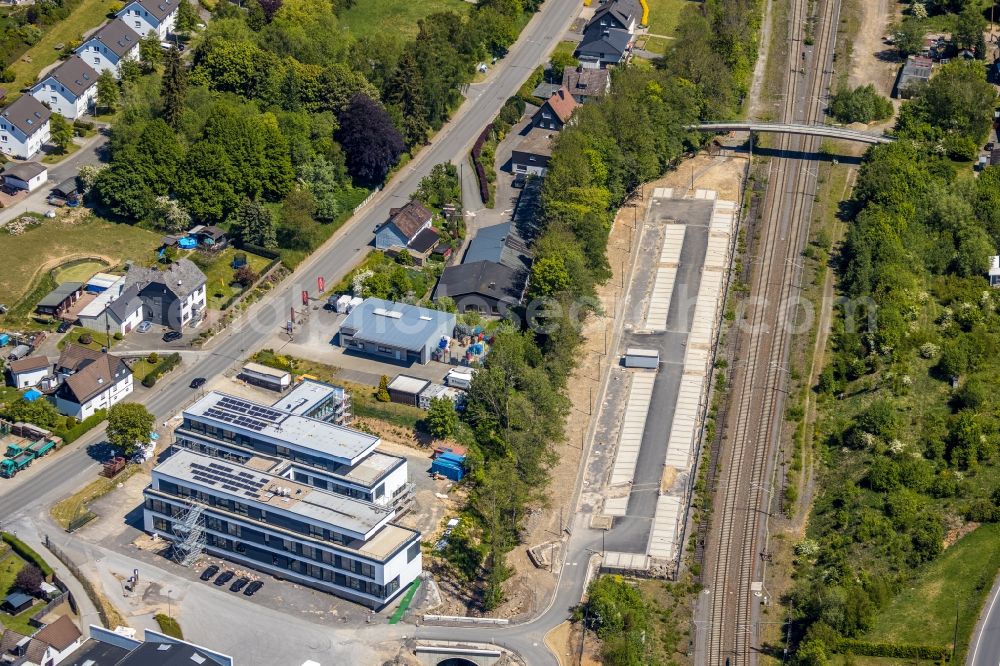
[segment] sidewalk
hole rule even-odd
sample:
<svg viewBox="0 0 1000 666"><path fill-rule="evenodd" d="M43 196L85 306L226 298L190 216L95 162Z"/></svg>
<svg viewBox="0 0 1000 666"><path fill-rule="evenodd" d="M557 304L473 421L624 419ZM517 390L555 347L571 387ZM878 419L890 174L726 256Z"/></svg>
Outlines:
<svg viewBox="0 0 1000 666"><path fill-rule="evenodd" d="M37 525L32 521L23 519L17 522L17 529L14 533L23 541L38 552L52 568L56 574L67 586L76 602L79 613L79 627L85 636L89 636L89 625L102 626L101 620L96 608L90 600L79 581L54 554L44 546L44 534L38 534L37 527L44 529L49 525ZM55 538L51 530L48 537ZM55 526L50 526L55 530Z"/></svg>

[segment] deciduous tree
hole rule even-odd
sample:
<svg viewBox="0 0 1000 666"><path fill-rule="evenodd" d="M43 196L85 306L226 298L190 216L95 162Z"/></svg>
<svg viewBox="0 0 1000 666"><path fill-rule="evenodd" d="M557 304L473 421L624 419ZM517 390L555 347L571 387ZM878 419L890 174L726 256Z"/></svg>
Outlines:
<svg viewBox="0 0 1000 666"><path fill-rule="evenodd" d="M119 92L118 83L112 74L110 70L103 70L99 76L97 82L97 106L107 112L113 112L118 104L119 98Z"/></svg>
<svg viewBox="0 0 1000 666"><path fill-rule="evenodd" d="M361 93L353 97L340 118L341 125L338 137L347 157L347 165L351 175L365 183L378 184L382 182L390 169L395 165L405 149L404 141L383 107L377 102Z"/></svg>
<svg viewBox="0 0 1000 666"><path fill-rule="evenodd" d="M274 220L270 210L256 200L245 198L241 203L230 221L231 230L242 243L248 243L271 249L277 247L276 234Z"/></svg>
<svg viewBox="0 0 1000 666"><path fill-rule="evenodd" d="M53 112L50 117L50 135L53 142L61 153L66 153L69 147L73 142L73 128L71 123L63 116L57 112Z"/></svg>
<svg viewBox="0 0 1000 666"><path fill-rule="evenodd" d="M445 439L454 435L458 424L458 416L455 410L454 402L447 398L432 398L428 411L426 419L428 430L432 436L438 439Z"/></svg>
<svg viewBox="0 0 1000 666"><path fill-rule="evenodd" d="M131 456L139 446L148 442L155 423L155 418L142 404L131 402L122 402L112 406L108 413L108 419L106 429L106 435L109 442L123 452L125 456Z"/></svg>

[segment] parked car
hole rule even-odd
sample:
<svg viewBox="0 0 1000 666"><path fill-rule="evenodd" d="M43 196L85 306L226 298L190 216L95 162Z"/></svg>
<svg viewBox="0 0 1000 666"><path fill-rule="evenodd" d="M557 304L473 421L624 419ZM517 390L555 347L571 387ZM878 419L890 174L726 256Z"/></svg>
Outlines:
<svg viewBox="0 0 1000 666"><path fill-rule="evenodd" d="M59 324L56 332L62 334L68 332L72 328L72 324L68 321L64 321Z"/></svg>
<svg viewBox="0 0 1000 666"><path fill-rule="evenodd" d="M252 596L263 587L263 582L259 581L253 581L243 590L243 594L247 596Z"/></svg>
<svg viewBox="0 0 1000 666"><path fill-rule="evenodd" d="M197 389L205 385L207 379L203 377L195 377L190 384L190 388Z"/></svg>
<svg viewBox="0 0 1000 666"><path fill-rule="evenodd" d="M235 574L231 571L226 570L215 579L214 584L215 585L220 587L224 585L234 578Z"/></svg>
<svg viewBox="0 0 1000 666"><path fill-rule="evenodd" d="M215 565L211 565L205 569L202 573L200 577L202 581L208 581L218 573L219 567Z"/></svg>
<svg viewBox="0 0 1000 666"><path fill-rule="evenodd" d="M250 581L248 577L240 577L234 582L232 584L229 589L234 592L238 592L244 588Z"/></svg>
<svg viewBox="0 0 1000 666"><path fill-rule="evenodd" d="M178 340L182 338L182 333L175 331L169 331L162 336L163 341L169 343Z"/></svg>
<svg viewBox="0 0 1000 666"><path fill-rule="evenodd" d="M149 331L152 326L152 322L148 321L144 321L135 329L139 333L145 333Z"/></svg>

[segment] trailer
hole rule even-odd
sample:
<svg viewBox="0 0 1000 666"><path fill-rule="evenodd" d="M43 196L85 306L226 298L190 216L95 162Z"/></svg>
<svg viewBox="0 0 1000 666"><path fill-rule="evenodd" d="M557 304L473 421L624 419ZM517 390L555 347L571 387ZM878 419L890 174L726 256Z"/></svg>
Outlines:
<svg viewBox="0 0 1000 666"><path fill-rule="evenodd" d="M26 452L14 458L6 458L0 461L0 476L7 478L11 478L24 469L29 467L35 456L30 452Z"/></svg>
<svg viewBox="0 0 1000 666"><path fill-rule="evenodd" d="M44 456L55 448L55 443L53 440L45 439L41 439L36 441L28 447L28 451L32 452L37 459Z"/></svg>

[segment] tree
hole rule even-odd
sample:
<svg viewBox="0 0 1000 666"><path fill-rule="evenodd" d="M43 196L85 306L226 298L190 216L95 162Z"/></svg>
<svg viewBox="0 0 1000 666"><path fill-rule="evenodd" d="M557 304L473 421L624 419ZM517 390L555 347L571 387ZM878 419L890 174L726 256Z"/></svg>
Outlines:
<svg viewBox="0 0 1000 666"><path fill-rule="evenodd" d="M101 173L106 167L102 165L94 165L88 164L80 167L77 177L81 193L86 196L96 185L97 180Z"/></svg>
<svg viewBox="0 0 1000 666"><path fill-rule="evenodd" d="M245 198L231 219L231 230L241 242L256 245L270 249L277 247L276 233L274 221L271 211L256 200Z"/></svg>
<svg viewBox="0 0 1000 666"><path fill-rule="evenodd" d="M884 120L892 116L893 110L891 102L877 93L873 85L869 84L865 86L860 86L854 89L846 88L838 91L831 100L830 109L831 114L840 121L848 123L857 122L867 123L876 120Z"/></svg>
<svg viewBox="0 0 1000 666"><path fill-rule="evenodd" d="M316 158L305 164L300 170L301 178L312 194L316 205L315 215L316 219L322 222L333 222L342 210L337 197L343 189L337 179L336 169L321 155L317 155Z"/></svg>
<svg viewBox="0 0 1000 666"><path fill-rule="evenodd" d="M405 50L401 55L391 78L386 88L385 103L399 113L400 119L399 123L407 144L411 146L425 143L429 127L427 119L427 109L424 97L425 93L422 74L413 55L409 50Z"/></svg>
<svg viewBox="0 0 1000 666"><path fill-rule="evenodd" d="M142 404L131 402L121 402L112 406L108 413L108 419L106 429L106 435L109 442L123 452L125 456L131 456L140 444L147 443L155 425L155 418Z"/></svg>
<svg viewBox="0 0 1000 666"><path fill-rule="evenodd" d="M921 22L908 17L895 27L894 34L894 44L901 58L905 58L910 55L919 54L923 49L923 43L925 30Z"/></svg>
<svg viewBox="0 0 1000 666"><path fill-rule="evenodd" d="M268 23L272 21L275 15L281 8L282 4L282 0L258 0L265 18Z"/></svg>
<svg viewBox="0 0 1000 666"><path fill-rule="evenodd" d="M100 200L114 215L130 220L145 220L154 206L154 199L142 177L130 165L123 161L116 161L110 166L102 170L95 181L95 189Z"/></svg>
<svg viewBox="0 0 1000 666"><path fill-rule="evenodd" d="M189 0L180 0L178 7L178 11L176 21L176 27L178 32L189 33L193 31L199 22L199 18L194 4Z"/></svg>
<svg viewBox="0 0 1000 666"><path fill-rule="evenodd" d="M431 400L426 419L428 430L432 436L438 439L445 439L452 436L456 432L458 421L458 417L453 401L447 398L435 398Z"/></svg>
<svg viewBox="0 0 1000 666"><path fill-rule="evenodd" d="M174 233L190 228L191 217L188 213L177 201L166 196L155 197L152 215L157 228L167 232Z"/></svg>
<svg viewBox="0 0 1000 666"><path fill-rule="evenodd" d="M52 428L58 423L61 417L57 410L48 400L41 398L31 401L26 400L22 397L9 404L3 414L7 421L31 423L42 428Z"/></svg>
<svg viewBox="0 0 1000 666"><path fill-rule="evenodd" d="M110 70L103 70L99 76L97 82L97 103L98 107L103 109L107 112L113 112L117 105L119 100L119 91L117 82Z"/></svg>
<svg viewBox="0 0 1000 666"><path fill-rule="evenodd" d="M178 197L193 217L201 221L214 223L223 220L230 211L236 196L234 185L238 180L239 175L223 148L218 144L203 140L194 144L189 151L179 172L176 187Z"/></svg>
<svg viewBox="0 0 1000 666"><path fill-rule="evenodd" d="M73 144L73 128L66 118L60 114L53 112L50 117L50 135L53 142L58 148L60 153L65 154L68 150L69 146Z"/></svg>
<svg viewBox="0 0 1000 666"><path fill-rule="evenodd" d="M165 67L161 85L161 101L163 109L162 113L165 120L172 128L177 129L184 109L187 86L187 72L181 59L180 53L176 47L170 47L165 56ZM187 0L181 0L182 5L189 4Z"/></svg>
<svg viewBox="0 0 1000 666"><path fill-rule="evenodd" d="M148 73L152 72L163 59L163 50L158 37L153 31L139 40L139 49L140 61L145 72Z"/></svg>
<svg viewBox="0 0 1000 666"><path fill-rule="evenodd" d="M389 378L385 375L381 375L380 382L376 394L376 399L381 402L389 402L391 399L388 389Z"/></svg>
<svg viewBox="0 0 1000 666"><path fill-rule="evenodd" d="M571 283L569 274L562 256L544 256L536 261L532 267L532 277L531 284L534 295L544 297L554 295L567 289Z"/></svg>
<svg viewBox="0 0 1000 666"><path fill-rule="evenodd" d="M383 107L379 103L363 94L358 94L353 97L340 118L341 125L338 138L347 156L347 165L351 175L365 183L378 184L382 182L391 167L395 165L405 149L403 139Z"/></svg>
<svg viewBox="0 0 1000 666"><path fill-rule="evenodd" d="M434 166L429 174L420 181L415 198L431 208L439 210L447 203L461 203L461 189L458 174L458 168L452 163L442 163Z"/></svg>
<svg viewBox="0 0 1000 666"><path fill-rule="evenodd" d="M282 204L281 215L281 222L278 232L279 246L293 249L308 250L312 248L316 237L318 226L313 217L315 210L315 202L311 194L307 189L299 188L291 192Z"/></svg>
<svg viewBox="0 0 1000 666"><path fill-rule="evenodd" d="M123 85L136 82L142 74L142 68L140 64L137 60L130 58L120 61L120 79Z"/></svg>
<svg viewBox="0 0 1000 666"><path fill-rule="evenodd" d="M985 48L984 33L987 23L977 3L971 3L963 9L956 20L953 40L958 47L971 49L975 51L976 58L982 60L985 56Z"/></svg>
<svg viewBox="0 0 1000 666"><path fill-rule="evenodd" d="M33 564L29 563L24 565L15 577L15 586L27 594L33 596L37 596L41 591L41 587L44 577L40 569Z"/></svg>
<svg viewBox="0 0 1000 666"><path fill-rule="evenodd" d="M243 265L235 271L233 281L238 284L244 289L251 287L255 282L257 278L257 274L250 265Z"/></svg>

